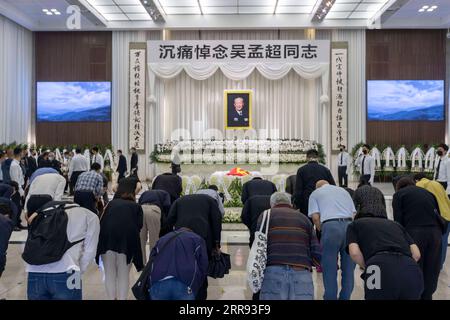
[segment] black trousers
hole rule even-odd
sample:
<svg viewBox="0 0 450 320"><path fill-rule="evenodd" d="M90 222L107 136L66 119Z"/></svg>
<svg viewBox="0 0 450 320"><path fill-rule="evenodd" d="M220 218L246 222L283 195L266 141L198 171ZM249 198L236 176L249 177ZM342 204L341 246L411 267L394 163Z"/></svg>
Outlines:
<svg viewBox="0 0 450 320"><path fill-rule="evenodd" d="M366 271L370 270L369 274L363 273L361 277L364 281L365 297L366 300L419 300L423 291L424 285L422 272L418 264L410 257L398 254L379 254L370 258L366 263ZM379 268L380 282L378 288L373 286L376 275L376 271L371 271L371 266Z"/></svg>
<svg viewBox="0 0 450 320"><path fill-rule="evenodd" d="M119 172L118 181L119 182L121 182L119 181L125 177L125 172Z"/></svg>
<svg viewBox="0 0 450 320"><path fill-rule="evenodd" d="M206 276L205 280L202 285L199 289L196 296L196 300L200 300L203 301L207 300L207 295L208 283L208 279Z"/></svg>
<svg viewBox="0 0 450 320"><path fill-rule="evenodd" d="M73 171L70 180L70 185L72 192L76 189L75 188L79 175L80 175L85 171Z"/></svg>
<svg viewBox="0 0 450 320"><path fill-rule="evenodd" d="M342 187L347 187L348 185L348 179L347 170L347 166L338 166L338 178L339 186Z"/></svg>
<svg viewBox="0 0 450 320"><path fill-rule="evenodd" d="M421 254L421 258L418 262L421 269L422 269L424 280L424 290L421 298L424 300L431 300L434 292L436 291L437 287L440 270L442 233L439 227L421 227L407 228L406 230L408 233L414 240L419 248Z"/></svg>
<svg viewBox="0 0 450 320"><path fill-rule="evenodd" d="M22 203L22 198L18 192L17 192L12 195L11 200L16 206L18 211L17 210L17 215L15 216L15 220L13 219L12 221L15 227L19 227L21 224L21 216L23 208Z"/></svg>

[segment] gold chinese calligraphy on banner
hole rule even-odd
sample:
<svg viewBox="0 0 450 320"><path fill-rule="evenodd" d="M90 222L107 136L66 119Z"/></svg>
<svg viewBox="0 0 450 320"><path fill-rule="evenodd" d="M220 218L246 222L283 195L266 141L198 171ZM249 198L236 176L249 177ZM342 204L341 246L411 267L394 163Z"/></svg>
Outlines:
<svg viewBox="0 0 450 320"><path fill-rule="evenodd" d="M337 43L332 43L331 56L331 125L332 150L336 151L340 149L340 145L348 146L347 141L348 128L347 127L347 107L348 103L347 90L348 85L347 72L348 45L347 42L335 42Z"/></svg>
<svg viewBox="0 0 450 320"><path fill-rule="evenodd" d="M129 148L135 147L136 150L145 151L145 112L146 94L145 90L146 86L146 43L130 43L129 54L129 133Z"/></svg>

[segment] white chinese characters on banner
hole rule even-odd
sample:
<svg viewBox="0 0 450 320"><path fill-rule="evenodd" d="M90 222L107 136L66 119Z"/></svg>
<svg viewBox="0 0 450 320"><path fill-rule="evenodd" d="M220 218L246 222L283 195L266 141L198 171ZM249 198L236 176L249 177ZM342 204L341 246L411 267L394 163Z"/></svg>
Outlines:
<svg viewBox="0 0 450 320"><path fill-rule="evenodd" d="M145 72L146 62L146 49L130 49L129 80L129 101L130 105L129 124L129 148L133 147L137 150L145 150L145 89L146 76Z"/></svg>
<svg viewBox="0 0 450 320"><path fill-rule="evenodd" d="M347 48L333 48L331 52L331 85L332 107L331 113L332 119L332 150L339 150L341 145L347 146L347 102L348 104L347 95Z"/></svg>
<svg viewBox="0 0 450 320"><path fill-rule="evenodd" d="M149 63L169 63L173 62L200 63L219 63L242 62L248 63L255 62L271 62L275 63L280 62L323 62L327 63L329 58L329 48L330 42L326 40L255 40L195 41L178 41L151 41L151 45L148 46L149 54Z"/></svg>

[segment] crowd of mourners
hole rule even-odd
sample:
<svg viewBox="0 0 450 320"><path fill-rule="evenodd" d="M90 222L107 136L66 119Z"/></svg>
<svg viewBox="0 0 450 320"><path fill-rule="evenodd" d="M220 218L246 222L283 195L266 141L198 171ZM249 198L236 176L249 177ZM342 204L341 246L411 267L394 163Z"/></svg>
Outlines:
<svg viewBox="0 0 450 320"><path fill-rule="evenodd" d="M82 276L93 261L103 270L106 295L111 300L126 300L131 292L130 271L132 267L145 275L146 298L153 300L206 300L211 266L221 255L221 239L224 195L213 184L190 195L182 195L181 167L173 162L170 172L156 176L148 190L142 192L143 186L138 177L138 156L133 149L129 169L125 156L118 150L117 182L112 186L113 198L108 197L108 180L103 173L104 161L97 148L93 148L88 159L80 151L64 153L62 162L56 160L54 153L17 148L0 152L0 278L5 268L8 243L12 232L28 228L28 235L22 255L27 271L27 299L32 300L82 300ZM241 220L249 229L249 247L255 242L255 231L267 229L267 258L261 290L253 295L253 300L297 300L314 299L313 269L323 277L324 300L350 300L354 288L355 274L361 274L366 299L432 299L445 261L449 234L450 202L442 176L450 177L446 144L438 147L441 159L433 180L423 173L394 177L393 182L395 191L392 202L393 220L388 219L385 197L373 184L372 160L368 154L371 146L365 145L358 163L361 173L358 187L354 191L347 186L348 154L342 149L338 157L339 187L326 166L319 163L319 154L315 149L307 152L308 162L287 179L286 190L278 190L271 181L256 177L244 184L241 197L243 205ZM263 221L263 213L269 213L269 219ZM355 273L358 264L360 272Z"/></svg>

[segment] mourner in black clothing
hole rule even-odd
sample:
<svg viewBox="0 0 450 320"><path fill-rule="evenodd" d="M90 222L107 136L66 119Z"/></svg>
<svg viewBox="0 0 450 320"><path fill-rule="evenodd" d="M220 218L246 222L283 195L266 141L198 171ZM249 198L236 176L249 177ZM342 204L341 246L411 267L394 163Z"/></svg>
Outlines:
<svg viewBox="0 0 450 320"><path fill-rule="evenodd" d="M182 181L181 177L175 174L171 173L163 173L165 174L158 175L153 182L152 187L153 190L163 190L169 193L171 199L171 203L172 203L179 198L182 192Z"/></svg>
<svg viewBox="0 0 450 320"><path fill-rule="evenodd" d="M266 210L271 208L270 203L270 195L257 195L251 197L246 201L242 210L241 217L242 222L248 227L250 235L249 240L249 246L251 249L254 239L254 235L256 231L258 219L261 213Z"/></svg>
<svg viewBox="0 0 450 320"><path fill-rule="evenodd" d="M183 227L189 228L205 240L207 248L208 256L211 257L214 251L219 249L220 247L222 224L222 217L217 204L216 200L209 196L204 194L193 194L184 196L174 202L170 210L168 218L168 225L177 229ZM206 300L207 296L207 288L208 284L207 279L198 293L197 300Z"/></svg>
<svg viewBox="0 0 450 320"><path fill-rule="evenodd" d="M332 185L336 185L332 175L329 169L323 165L318 162L319 155L317 150L312 149L307 151L307 155L308 163L298 169L296 178L296 182L294 196L294 203L296 206L303 214L308 215L308 208L309 198L312 192L315 190L317 181L322 180L326 181Z"/></svg>
<svg viewBox="0 0 450 320"><path fill-rule="evenodd" d="M130 175L134 175L137 176L138 174L138 156L136 150L137 149L133 147L132 149L131 147L132 156L131 154L130 167Z"/></svg>
<svg viewBox="0 0 450 320"><path fill-rule="evenodd" d="M11 219L13 213L11 207L5 203L0 203L0 278L6 266L6 255L10 237L13 230L14 223Z"/></svg>
<svg viewBox="0 0 450 320"><path fill-rule="evenodd" d="M125 173L127 172L127 164L125 156L122 154L122 150L118 150L119 161L118 164L117 171L119 174L118 178L118 182L125 177Z"/></svg>
<svg viewBox="0 0 450 320"><path fill-rule="evenodd" d="M293 195L294 195L295 191L296 181L296 175L290 175L286 180L286 184L285 191L290 194Z"/></svg>
<svg viewBox="0 0 450 320"><path fill-rule="evenodd" d="M359 213L347 229L347 249L353 261L363 267L364 273L360 276L364 280L365 300L420 300L424 285L422 272L417 262L420 257L419 249L415 242L401 225L396 222L388 220L386 216L381 215L375 216L369 213ZM378 283L375 278L375 272L379 272Z"/></svg>
<svg viewBox="0 0 450 320"><path fill-rule="evenodd" d="M123 194L127 193L131 193L138 194L141 188L141 184L139 180L136 176L129 176L131 177L124 178L120 180L114 195L114 199L121 198Z"/></svg>
<svg viewBox="0 0 450 320"><path fill-rule="evenodd" d="M242 191L241 200L244 205L248 199L253 196L260 195L266 195L270 196L277 191L275 184L270 181L261 179L260 177L256 177L251 180L243 184Z"/></svg>
<svg viewBox="0 0 450 320"><path fill-rule="evenodd" d="M431 300L434 292L436 291L440 269L441 250L442 232L438 221L439 209L437 201L433 194L426 190L416 186L414 180L408 176L398 181L392 203L393 209L394 220L401 224L412 238L420 249L421 257L419 264L422 270L424 278L424 290L422 295L422 299Z"/></svg>

